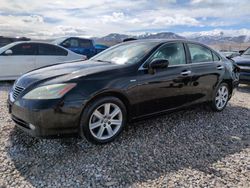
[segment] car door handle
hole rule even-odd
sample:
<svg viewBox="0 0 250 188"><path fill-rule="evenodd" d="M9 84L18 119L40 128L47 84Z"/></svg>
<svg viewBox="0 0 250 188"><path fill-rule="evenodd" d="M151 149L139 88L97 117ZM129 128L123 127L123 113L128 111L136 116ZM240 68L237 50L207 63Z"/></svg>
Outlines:
<svg viewBox="0 0 250 188"><path fill-rule="evenodd" d="M191 71L185 71L181 72L182 77L183 76L186 76L191 74Z"/></svg>
<svg viewBox="0 0 250 188"><path fill-rule="evenodd" d="M217 70L222 70L224 67L225 66L219 65L217 66Z"/></svg>

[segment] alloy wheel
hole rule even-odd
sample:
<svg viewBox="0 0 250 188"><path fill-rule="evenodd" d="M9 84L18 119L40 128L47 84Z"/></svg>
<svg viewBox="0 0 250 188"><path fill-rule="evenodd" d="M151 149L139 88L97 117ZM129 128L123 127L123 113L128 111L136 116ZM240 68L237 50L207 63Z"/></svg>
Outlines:
<svg viewBox="0 0 250 188"><path fill-rule="evenodd" d="M224 108L228 100L229 95L228 88L224 85L222 85L218 90L216 94L215 102L217 109L221 110L222 109Z"/></svg>
<svg viewBox="0 0 250 188"><path fill-rule="evenodd" d="M104 140L108 139L112 137L118 132L122 125L123 121L122 111L121 111L120 107L113 103L104 103L95 109L90 117L89 122L89 129L92 135L96 138L100 140Z"/></svg>

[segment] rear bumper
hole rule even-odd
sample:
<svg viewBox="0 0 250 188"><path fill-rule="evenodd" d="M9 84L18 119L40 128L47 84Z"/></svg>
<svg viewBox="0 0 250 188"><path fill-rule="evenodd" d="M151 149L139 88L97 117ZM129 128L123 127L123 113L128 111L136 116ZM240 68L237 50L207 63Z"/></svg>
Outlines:
<svg viewBox="0 0 250 188"><path fill-rule="evenodd" d="M9 111L11 115L12 120L16 123L16 126L25 132L32 136L37 137L43 137L41 138L60 136L70 135L74 135L78 133L79 129L79 122L80 118L81 110L80 108L75 108L76 106L72 108L64 105L63 107L53 107L45 109L39 109L39 110L27 108L19 105L21 104L17 102L13 103L8 99L8 105Z"/></svg>

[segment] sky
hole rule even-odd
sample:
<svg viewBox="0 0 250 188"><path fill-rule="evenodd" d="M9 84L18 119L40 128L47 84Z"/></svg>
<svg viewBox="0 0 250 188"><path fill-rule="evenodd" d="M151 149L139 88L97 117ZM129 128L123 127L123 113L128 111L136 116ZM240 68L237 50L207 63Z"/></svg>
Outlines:
<svg viewBox="0 0 250 188"><path fill-rule="evenodd" d="M206 35L215 34L234 35L250 35L250 0L151 0L42 0L0 0L0 35L6 36L23 36L42 39L59 37L64 36L75 36L98 37L106 35L110 33L118 33L135 35L145 33L172 32L187 36L199 34Z"/></svg>

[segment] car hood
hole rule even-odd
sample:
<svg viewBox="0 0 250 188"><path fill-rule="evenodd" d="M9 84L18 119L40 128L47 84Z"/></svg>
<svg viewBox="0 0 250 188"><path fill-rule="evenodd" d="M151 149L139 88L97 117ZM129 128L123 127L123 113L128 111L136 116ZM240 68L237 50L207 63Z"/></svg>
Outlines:
<svg viewBox="0 0 250 188"><path fill-rule="evenodd" d="M15 84L19 86L20 87L26 88L31 85L35 83L38 83L63 78L65 78L60 80L65 81L67 81L74 78L81 77L100 72L107 70L110 70L118 67L119 65L108 63L102 62L98 62L89 60L87 61L81 61L72 63L68 63L60 64L43 68L32 71L25 74L18 79Z"/></svg>
<svg viewBox="0 0 250 188"><path fill-rule="evenodd" d="M250 66L250 56L245 56L247 55L243 56L238 56L232 59L236 62L235 63L241 66Z"/></svg>

